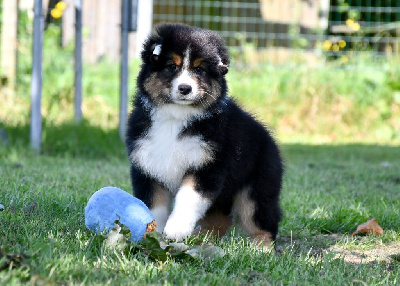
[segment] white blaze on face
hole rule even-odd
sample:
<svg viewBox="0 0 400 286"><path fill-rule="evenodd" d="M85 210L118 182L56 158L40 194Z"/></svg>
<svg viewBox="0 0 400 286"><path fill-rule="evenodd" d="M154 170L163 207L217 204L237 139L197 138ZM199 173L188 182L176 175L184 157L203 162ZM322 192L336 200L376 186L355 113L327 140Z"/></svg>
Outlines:
<svg viewBox="0 0 400 286"><path fill-rule="evenodd" d="M191 104L196 98L198 91L198 87L196 82L189 71L190 65L190 49L188 48L184 54L182 67L181 71L178 75L172 82L172 89L171 96L172 100L176 103L183 104ZM179 88L182 85L188 85L192 88L191 92L185 95L180 93Z"/></svg>

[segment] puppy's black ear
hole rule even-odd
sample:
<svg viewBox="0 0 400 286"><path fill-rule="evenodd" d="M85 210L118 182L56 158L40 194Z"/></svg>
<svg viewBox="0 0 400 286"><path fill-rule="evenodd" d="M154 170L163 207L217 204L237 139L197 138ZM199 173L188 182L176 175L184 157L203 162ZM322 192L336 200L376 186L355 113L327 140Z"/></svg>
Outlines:
<svg viewBox="0 0 400 286"><path fill-rule="evenodd" d="M221 58L222 57L218 57L219 62L218 63L218 69L221 74L222 75L223 75L227 74L229 69L227 64L224 64Z"/></svg>
<svg viewBox="0 0 400 286"><path fill-rule="evenodd" d="M150 57L150 61L153 63L157 62L159 58L160 52L161 54L162 45L160 44L156 45L155 45L152 53Z"/></svg>
<svg viewBox="0 0 400 286"><path fill-rule="evenodd" d="M146 41L144 42L143 47L141 54L141 58L143 62L144 63L149 64L157 62L160 54L162 45L161 46L162 41L161 37L156 34L153 34L148 37Z"/></svg>
<svg viewBox="0 0 400 286"><path fill-rule="evenodd" d="M229 69L228 70L228 66L223 64L218 66L219 72L223 75L227 74Z"/></svg>

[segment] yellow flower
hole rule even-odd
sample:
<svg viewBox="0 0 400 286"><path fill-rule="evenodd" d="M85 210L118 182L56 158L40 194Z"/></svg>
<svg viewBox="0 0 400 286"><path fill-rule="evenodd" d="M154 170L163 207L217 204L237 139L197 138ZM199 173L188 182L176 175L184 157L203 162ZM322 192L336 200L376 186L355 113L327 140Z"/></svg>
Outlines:
<svg viewBox="0 0 400 286"><path fill-rule="evenodd" d="M332 47L332 50L335 52L339 51L339 46L336 44L335 43Z"/></svg>
<svg viewBox="0 0 400 286"><path fill-rule="evenodd" d="M346 22L346 26L350 27L353 31L359 31L360 29L360 24L355 21L354 20L350 18L351 19L347 19Z"/></svg>
<svg viewBox="0 0 400 286"><path fill-rule="evenodd" d="M352 26L353 30L355 31L359 31L360 29L360 24L358 23L354 23Z"/></svg>
<svg viewBox="0 0 400 286"><path fill-rule="evenodd" d="M347 63L349 59L348 58L346 55L342 55L340 58L340 62L344 64L345 63Z"/></svg>
<svg viewBox="0 0 400 286"><path fill-rule="evenodd" d="M332 46L332 42L328 40L326 40L322 43L324 44L322 45L324 50L329 51Z"/></svg>
<svg viewBox="0 0 400 286"><path fill-rule="evenodd" d="M62 15L62 11L56 8L55 8L51 10L51 16L55 19L57 19L61 17Z"/></svg>
<svg viewBox="0 0 400 286"><path fill-rule="evenodd" d="M338 46L343 49L344 48L346 47L346 41L342 40L341 39L338 43Z"/></svg>
<svg viewBox="0 0 400 286"><path fill-rule="evenodd" d="M346 21L346 25L350 27L354 24L354 20L352 19L347 19Z"/></svg>
<svg viewBox="0 0 400 286"><path fill-rule="evenodd" d="M67 6L65 2L63 1L61 1L57 3L55 7L57 9L61 10L61 11L65 10L66 6Z"/></svg>

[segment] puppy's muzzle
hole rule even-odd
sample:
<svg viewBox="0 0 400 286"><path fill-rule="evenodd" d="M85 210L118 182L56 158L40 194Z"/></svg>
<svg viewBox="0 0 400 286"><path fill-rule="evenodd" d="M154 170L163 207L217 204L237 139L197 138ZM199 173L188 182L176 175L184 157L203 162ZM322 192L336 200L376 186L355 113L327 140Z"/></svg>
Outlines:
<svg viewBox="0 0 400 286"><path fill-rule="evenodd" d="M187 95L192 92L192 88L191 85L185 84L181 84L178 86L178 90L181 96L182 94L183 96Z"/></svg>

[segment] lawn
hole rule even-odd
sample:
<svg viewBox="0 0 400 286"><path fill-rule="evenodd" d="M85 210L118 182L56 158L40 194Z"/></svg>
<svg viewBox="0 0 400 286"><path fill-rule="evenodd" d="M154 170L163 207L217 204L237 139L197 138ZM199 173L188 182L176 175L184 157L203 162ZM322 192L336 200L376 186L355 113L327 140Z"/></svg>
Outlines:
<svg viewBox="0 0 400 286"><path fill-rule="evenodd" d="M398 147L359 144L345 145L317 145L281 144L286 163L286 172L282 197L284 217L276 244L276 253L262 253L252 246L239 230L233 229L229 235L220 240L188 239L190 245L207 242L221 247L227 254L222 258L186 260L169 259L165 262L153 261L143 254L127 255L103 249L94 250L86 247L95 236L84 227L84 207L90 195L103 186L112 185L130 191L129 166L123 144L119 141L117 131L107 131L83 124L74 128L65 123L54 130L48 130L48 141L55 133L68 135L72 146L57 146L49 143L45 146L48 154L37 155L26 150L24 143L0 146L0 204L4 205L4 210L0 214L0 243L1 247L0 274L0 284L44 283L97 285L104 284L226 285L230 284L279 285L378 285L394 285L400 283L400 159ZM349 237L358 225L373 217L377 219L385 232L382 236ZM23 131L16 128L7 130L10 137ZM97 139L103 143L90 152Z"/></svg>

